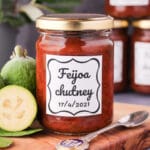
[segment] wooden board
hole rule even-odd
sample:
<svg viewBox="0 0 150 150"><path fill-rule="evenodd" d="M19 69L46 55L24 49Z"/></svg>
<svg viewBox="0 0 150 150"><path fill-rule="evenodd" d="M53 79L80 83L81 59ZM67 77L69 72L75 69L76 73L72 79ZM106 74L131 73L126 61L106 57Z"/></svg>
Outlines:
<svg viewBox="0 0 150 150"><path fill-rule="evenodd" d="M100 135L91 142L89 150L145 150L146 148L150 148L150 117L142 126L134 128L135 129L127 129L122 127L114 129L108 132L101 135ZM48 133L43 133L41 134L40 134L28 137L16 138L12 138L14 142L14 143L11 147L4 149L7 150L55 150L55 145L62 140L67 139L73 138L75 137L59 135ZM135 111L142 110L146 110L150 112L150 107L138 105L125 104L121 103L115 103L114 106L114 121L118 120L120 117Z"/></svg>

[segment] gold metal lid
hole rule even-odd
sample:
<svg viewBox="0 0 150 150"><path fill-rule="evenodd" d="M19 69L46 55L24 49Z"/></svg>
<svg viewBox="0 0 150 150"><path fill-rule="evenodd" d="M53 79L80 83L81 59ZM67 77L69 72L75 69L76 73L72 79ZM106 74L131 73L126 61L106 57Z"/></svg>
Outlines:
<svg viewBox="0 0 150 150"><path fill-rule="evenodd" d="M133 26L138 28L145 29L150 29L150 19L145 19L141 20L135 21L132 23Z"/></svg>
<svg viewBox="0 0 150 150"><path fill-rule="evenodd" d="M127 28L129 24L127 20L114 20L114 24L113 28Z"/></svg>
<svg viewBox="0 0 150 150"><path fill-rule="evenodd" d="M40 29L47 30L56 30L73 31L92 30L96 30L111 29L113 26L113 18L109 16L98 14L84 14L75 13L71 14L52 14L44 16L39 17L36 21L36 27Z"/></svg>

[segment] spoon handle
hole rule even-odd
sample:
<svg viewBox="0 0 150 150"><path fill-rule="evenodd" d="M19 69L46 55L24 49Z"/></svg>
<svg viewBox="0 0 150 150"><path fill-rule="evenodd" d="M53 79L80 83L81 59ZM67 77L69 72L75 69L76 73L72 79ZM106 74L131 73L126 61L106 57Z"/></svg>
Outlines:
<svg viewBox="0 0 150 150"><path fill-rule="evenodd" d="M86 135L86 136L81 137L81 140L85 140L85 141L89 142L100 134L101 134L109 130L119 126L121 125L121 124L117 122L113 124L99 130Z"/></svg>

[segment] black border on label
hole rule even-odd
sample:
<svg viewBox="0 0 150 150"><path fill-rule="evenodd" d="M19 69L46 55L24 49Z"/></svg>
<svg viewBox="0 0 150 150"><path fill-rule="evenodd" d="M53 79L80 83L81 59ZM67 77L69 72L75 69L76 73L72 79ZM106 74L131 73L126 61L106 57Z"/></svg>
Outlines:
<svg viewBox="0 0 150 150"><path fill-rule="evenodd" d="M86 112L94 114L100 109L100 101L98 99L98 94L100 87L101 86L99 81L98 78L98 73L100 68L100 64L98 60L95 58L90 58L89 60L83 61L79 61L73 58L67 61L61 61L53 58L49 60L47 64L47 66L49 74L49 81L47 85L48 89L49 89L50 97L48 104L49 111L54 114L60 114L58 113L65 112L71 114L72 116L76 116L78 114L82 112ZM50 87L51 77L51 73L49 65L52 61L55 61L59 63L70 63L71 61L75 61L75 62L83 64L83 63L87 63L88 62L93 60L96 61L98 65L97 71L96 74L96 78L98 85L97 91L96 94L98 104L98 108L94 111L93 112L86 110L79 111L75 113L69 112L71 111L63 110L56 112L53 111L50 106L51 98L51 91Z"/></svg>

